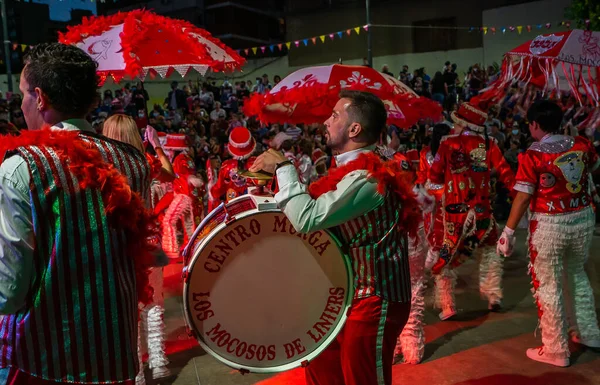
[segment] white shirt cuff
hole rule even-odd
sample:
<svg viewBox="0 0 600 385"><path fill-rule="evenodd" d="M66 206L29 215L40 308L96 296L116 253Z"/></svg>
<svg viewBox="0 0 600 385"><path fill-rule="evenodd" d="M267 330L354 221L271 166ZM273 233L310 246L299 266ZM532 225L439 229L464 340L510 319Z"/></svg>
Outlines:
<svg viewBox="0 0 600 385"><path fill-rule="evenodd" d="M536 189L534 185L530 183L526 182L516 182L513 188L516 191L522 192L530 195L534 195Z"/></svg>
<svg viewBox="0 0 600 385"><path fill-rule="evenodd" d="M299 182L299 179L296 168L292 164L281 167L276 172L278 184L280 189L294 182Z"/></svg>

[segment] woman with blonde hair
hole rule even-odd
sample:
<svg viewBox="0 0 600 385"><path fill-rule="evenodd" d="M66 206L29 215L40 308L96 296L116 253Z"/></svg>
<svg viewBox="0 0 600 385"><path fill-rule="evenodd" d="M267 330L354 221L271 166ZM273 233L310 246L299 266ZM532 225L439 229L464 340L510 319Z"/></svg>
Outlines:
<svg viewBox="0 0 600 385"><path fill-rule="evenodd" d="M153 302L141 309L138 338L138 351L140 366L140 370L136 379L136 385L145 385L145 381L142 358L143 344L148 350L148 363L154 379L169 377L171 373L167 366L169 362L165 352L164 339L164 323L163 318L164 308L163 285L163 267L154 267L150 275L150 283L154 290ZM145 154L152 171L153 186L157 186L157 180L165 181L172 181L174 178L173 167L161 147L156 130L148 125L146 129L145 136L154 149L160 161L146 152L143 141L134 119L126 115L116 114L106 120L103 127L103 133L106 137L129 144ZM147 203L153 207L155 199L149 190L144 198L152 197ZM169 264L166 259L162 266Z"/></svg>

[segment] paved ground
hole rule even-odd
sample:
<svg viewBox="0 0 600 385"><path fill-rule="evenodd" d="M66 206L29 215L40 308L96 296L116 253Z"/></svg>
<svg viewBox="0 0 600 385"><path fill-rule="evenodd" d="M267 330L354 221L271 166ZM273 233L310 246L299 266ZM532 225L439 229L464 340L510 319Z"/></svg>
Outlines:
<svg viewBox="0 0 600 385"><path fill-rule="evenodd" d="M460 313L455 320L442 322L437 317L437 312L429 306L426 315L426 333L427 341L424 363L414 366L399 364L394 367L394 384L463 385L555 385L571 384L584 385L600 384L600 353L581 348L573 353L571 367L562 369L531 361L525 355L526 348L540 346L540 337L533 334L537 323L536 311L530 291L526 257L524 249L525 233L519 229L516 255L505 262L505 308L503 313L489 313L485 310L488 305L478 296L476 266L471 262L461 268L457 291L457 303ZM181 265L172 265L167 268L166 284L168 288L165 317L168 337L167 348L175 377L160 383L167 384L239 385L259 384L264 385L295 385L304 384L303 370L295 370L274 376L253 374L243 375L221 364L202 350L195 341L187 336L182 315L181 284L179 280ZM600 308L600 237L595 237L588 267L588 271L596 297L597 308Z"/></svg>

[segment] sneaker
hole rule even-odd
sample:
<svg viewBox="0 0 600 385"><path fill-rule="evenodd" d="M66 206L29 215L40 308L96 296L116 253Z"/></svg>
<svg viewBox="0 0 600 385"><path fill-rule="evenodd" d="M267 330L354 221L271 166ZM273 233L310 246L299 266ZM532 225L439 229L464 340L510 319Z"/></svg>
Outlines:
<svg viewBox="0 0 600 385"><path fill-rule="evenodd" d="M496 301L498 302L490 302L488 305L488 310L490 310L492 312L499 312L502 310L502 306L500 301Z"/></svg>
<svg viewBox="0 0 600 385"><path fill-rule="evenodd" d="M440 320L444 321L449 319L457 314L457 312L455 308L445 308L447 309L443 309L443 310L439 315Z"/></svg>
<svg viewBox="0 0 600 385"><path fill-rule="evenodd" d="M582 339L580 336L574 335L571 338L573 342L589 347L589 348L600 349L600 339L589 339L591 340Z"/></svg>
<svg viewBox="0 0 600 385"><path fill-rule="evenodd" d="M165 366L159 366L161 367L153 368L152 371L152 378L156 380L166 378L171 376L171 371Z"/></svg>
<svg viewBox="0 0 600 385"><path fill-rule="evenodd" d="M540 346L542 347L528 349L526 352L528 358L540 362L560 367L566 367L570 365L570 361L568 357L558 357L546 354L544 354L544 346Z"/></svg>

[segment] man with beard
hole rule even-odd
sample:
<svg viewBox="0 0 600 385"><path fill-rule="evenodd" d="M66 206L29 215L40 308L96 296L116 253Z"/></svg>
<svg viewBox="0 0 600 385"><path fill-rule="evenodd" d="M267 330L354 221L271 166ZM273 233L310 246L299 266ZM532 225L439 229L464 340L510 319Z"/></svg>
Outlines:
<svg viewBox="0 0 600 385"><path fill-rule="evenodd" d="M407 235L416 233L419 211L410 186L402 177L399 161L383 159L376 146L385 126L387 115L383 102L371 93L343 90L331 116L325 123L327 144L334 154L336 167L330 169L328 175L311 184L309 190L300 182L296 169L285 156L272 149L258 157L250 171L275 172L280 190L275 196L276 201L297 231L307 233L325 228L336 235L352 261L355 293L347 322L335 341L305 369L308 385L364 385L391 384L391 369L396 339L406 322L410 311L411 289L407 248Z"/></svg>

